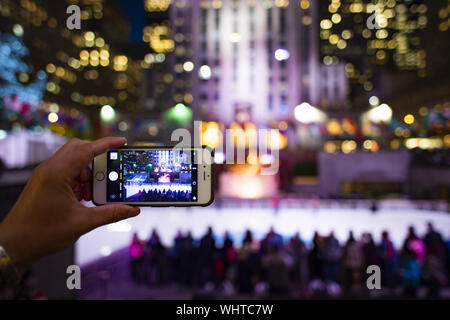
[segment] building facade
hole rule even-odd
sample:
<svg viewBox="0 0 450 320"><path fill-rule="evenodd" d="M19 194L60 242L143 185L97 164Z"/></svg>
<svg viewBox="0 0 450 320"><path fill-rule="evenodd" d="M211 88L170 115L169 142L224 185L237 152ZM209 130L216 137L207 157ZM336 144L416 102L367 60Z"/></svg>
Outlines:
<svg viewBox="0 0 450 320"><path fill-rule="evenodd" d="M174 95L180 99L188 96L188 101L184 100L194 111L194 119L218 121L228 125L236 121L241 122L251 121L257 124L265 124L272 120L290 120L293 116L295 107L304 101L317 106L321 98L321 67L319 56L318 1L282 1L194 0L190 1L178 0L173 2L170 11L173 36L175 40L175 53L173 61L175 73Z"/></svg>
<svg viewBox="0 0 450 320"><path fill-rule="evenodd" d="M46 123L52 131L65 136L95 137L102 134L100 126L100 108L104 105L110 105L120 113L137 112L140 108L141 67L139 61L132 58L122 47L128 39L129 23L123 14L123 9L112 1L98 0L84 0L76 2L81 8L81 30L69 30L66 26L66 20L69 16L66 12L67 7L74 1L45 1L39 0L17 1L0 0L0 27L3 32L20 38L29 50L27 61L30 66L30 72L21 74L21 83L26 84L33 81L36 71L45 72L47 81L43 99L45 111L57 113ZM78 125L81 115L85 115L88 124Z"/></svg>

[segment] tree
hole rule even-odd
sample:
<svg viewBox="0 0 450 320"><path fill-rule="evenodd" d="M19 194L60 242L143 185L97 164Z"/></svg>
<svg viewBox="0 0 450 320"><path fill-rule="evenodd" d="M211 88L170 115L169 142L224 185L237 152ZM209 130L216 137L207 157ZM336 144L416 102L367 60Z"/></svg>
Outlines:
<svg viewBox="0 0 450 320"><path fill-rule="evenodd" d="M28 81L30 78L30 67L22 60L29 52L27 48L24 44L22 38L14 36L10 34L0 32L0 126L4 129L10 129L14 123L20 123L22 126L29 127L35 123L36 109L41 105L43 93L46 87L47 79L47 74L43 71L38 71L35 75L36 79L32 82Z"/></svg>

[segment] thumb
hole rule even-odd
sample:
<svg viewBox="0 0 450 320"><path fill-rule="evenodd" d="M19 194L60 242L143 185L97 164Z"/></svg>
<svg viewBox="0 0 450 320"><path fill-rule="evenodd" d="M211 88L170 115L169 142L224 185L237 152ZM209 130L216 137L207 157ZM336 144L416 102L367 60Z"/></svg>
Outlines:
<svg viewBox="0 0 450 320"><path fill-rule="evenodd" d="M139 215L140 212L140 208L119 204L109 204L107 205L90 208L88 209L88 213L90 216L90 227L93 229L108 224L113 223Z"/></svg>

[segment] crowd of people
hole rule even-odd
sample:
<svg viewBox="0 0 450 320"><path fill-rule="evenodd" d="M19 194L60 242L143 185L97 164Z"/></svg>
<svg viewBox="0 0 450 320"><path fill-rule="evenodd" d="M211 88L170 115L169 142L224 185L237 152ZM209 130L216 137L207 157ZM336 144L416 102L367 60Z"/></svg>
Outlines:
<svg viewBox="0 0 450 320"><path fill-rule="evenodd" d="M191 192L184 191L162 190L150 190L146 191L145 188L143 191L139 191L139 193L133 196L127 198L127 201L140 202L147 202L164 201L169 202L186 201L190 201L191 197Z"/></svg>
<svg viewBox="0 0 450 320"><path fill-rule="evenodd" d="M408 235L401 248L396 248L391 240L388 232L383 232L381 242L376 244L371 234L366 233L358 240L351 231L345 244L340 244L333 232L325 236L315 233L311 242L305 243L297 233L285 243L282 236L272 229L267 234L261 241L255 241L251 231L247 230L241 245L237 247L231 236L226 232L222 245L218 246L213 230L209 228L206 234L198 240L194 239L190 233L184 234L178 233L171 248L164 247L156 230L152 231L150 238L146 241L140 240L136 233L129 248L131 262L130 266L132 278L138 283L146 283L152 285L161 285L173 282L195 288L208 288L212 290L227 290L235 294L257 294L262 292L274 295L288 295L311 296L315 294L338 295L355 295L362 296L368 293L367 279L371 274L366 272L368 267L374 265L380 268L382 289L394 291L400 290L404 296L416 297L419 288L426 288L427 297L441 297L441 289L446 287L450 278L450 241L446 242L430 223L426 234L422 237L418 236L413 227L409 228Z"/></svg>

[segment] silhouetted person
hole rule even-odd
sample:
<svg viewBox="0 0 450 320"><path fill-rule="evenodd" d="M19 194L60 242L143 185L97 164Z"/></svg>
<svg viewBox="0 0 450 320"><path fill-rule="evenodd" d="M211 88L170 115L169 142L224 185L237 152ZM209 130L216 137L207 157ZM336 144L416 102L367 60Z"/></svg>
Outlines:
<svg viewBox="0 0 450 320"><path fill-rule="evenodd" d="M338 241L335 237L332 231L329 236L325 239L324 262L324 277L326 282L330 282L339 283L339 262L342 255L342 251L340 245Z"/></svg>
<svg viewBox="0 0 450 320"><path fill-rule="evenodd" d="M182 283L189 285L191 285L194 283L195 261L197 260L197 256L195 256L194 245L193 246L194 239L189 231L186 236L183 240L182 245L180 252L180 266Z"/></svg>
<svg viewBox="0 0 450 320"><path fill-rule="evenodd" d="M428 250L432 248L435 255L439 256L440 258L445 259L445 243L441 234L435 230L432 223L428 222L427 226L428 228L427 232L424 238L424 241Z"/></svg>
<svg viewBox="0 0 450 320"><path fill-rule="evenodd" d="M184 240L185 240L181 231L178 231L176 236L174 240L174 244L171 252L172 264L173 274L174 280L181 282L182 280L181 276L183 271L181 268L181 253L183 249Z"/></svg>
<svg viewBox="0 0 450 320"><path fill-rule="evenodd" d="M366 270L368 266L373 265L375 265L380 266L381 262L377 246L376 245L371 234L367 233L363 235L363 248L362 246L364 257L364 265L363 270ZM365 275L365 272L362 273Z"/></svg>
<svg viewBox="0 0 450 320"><path fill-rule="evenodd" d="M302 291L306 291L308 284L309 273L308 258L308 250L298 234L300 233L296 233L290 240L287 246L287 251L293 259L292 275L292 279L293 283L299 286Z"/></svg>
<svg viewBox="0 0 450 320"><path fill-rule="evenodd" d="M428 298L439 298L440 294L441 288L447 284L447 280L445 259L442 255L437 246L430 245L427 249L426 257L424 262L423 269L423 276L424 282L428 289Z"/></svg>
<svg viewBox="0 0 450 320"><path fill-rule="evenodd" d="M253 241L253 237L251 232L250 230L246 230L246 231L243 241L243 245L248 244L250 244L251 245Z"/></svg>
<svg viewBox="0 0 450 320"><path fill-rule="evenodd" d="M414 254L415 258L419 264L420 265L422 265L424 261L426 252L426 248L425 244L416 234L415 230L413 226L409 226L408 233L407 237L404 242L402 250L403 251L409 250Z"/></svg>
<svg viewBox="0 0 450 320"><path fill-rule="evenodd" d="M143 270L142 270L144 259L144 244L138 237L137 233L134 233L132 241L129 248L129 253L131 261L130 265L131 273L132 277L135 282L141 282L142 278L142 274Z"/></svg>
<svg viewBox="0 0 450 320"><path fill-rule="evenodd" d="M153 229L150 237L147 243L148 255L149 264L150 270L148 270L149 274L148 275L148 280L150 284L156 283L161 284L164 279L165 266L166 262L165 249L160 240L158 232L154 229Z"/></svg>
<svg viewBox="0 0 450 320"><path fill-rule="evenodd" d="M381 268L382 280L382 284L388 287L393 287L395 284L395 278L397 263L397 255L396 251L387 231L382 231L382 240L380 246Z"/></svg>
<svg viewBox="0 0 450 320"><path fill-rule="evenodd" d="M353 232L349 232L349 237L344 248L343 263L344 268L345 272L345 287L348 292L356 292L360 290L361 286L362 270L364 263L364 256L362 246L360 242L356 241L354 237Z"/></svg>
<svg viewBox="0 0 450 320"><path fill-rule="evenodd" d="M421 274L421 270L413 252L409 249L405 249L402 253L401 265L400 267L401 279L404 290L404 295L408 297L416 297L418 288L420 284Z"/></svg>
<svg viewBox="0 0 450 320"><path fill-rule="evenodd" d="M309 257L309 267L311 279L317 279L324 280L323 273L323 268L324 260L323 262L324 250L324 239L319 235L316 230L313 237L313 246L310 252Z"/></svg>
<svg viewBox="0 0 450 320"><path fill-rule="evenodd" d="M201 281L202 283L209 282L213 280L214 272L214 255L216 250L215 241L212 228L208 227L207 233L203 236L200 242L199 253L200 254L199 261L201 264L201 271L200 269Z"/></svg>
<svg viewBox="0 0 450 320"><path fill-rule="evenodd" d="M287 293L289 282L289 278L290 270L292 266L293 262L291 257L282 251L280 249L278 246L272 246L269 253L262 258L262 264L266 272L267 276L267 280L269 284L269 290L270 294L275 295L283 295Z"/></svg>
<svg viewBox="0 0 450 320"><path fill-rule="evenodd" d="M238 252L237 261L237 272L236 279L238 291L242 293L252 293L256 284L259 280L260 266L260 259L256 251L252 247L252 238L251 233L248 229L242 245Z"/></svg>

